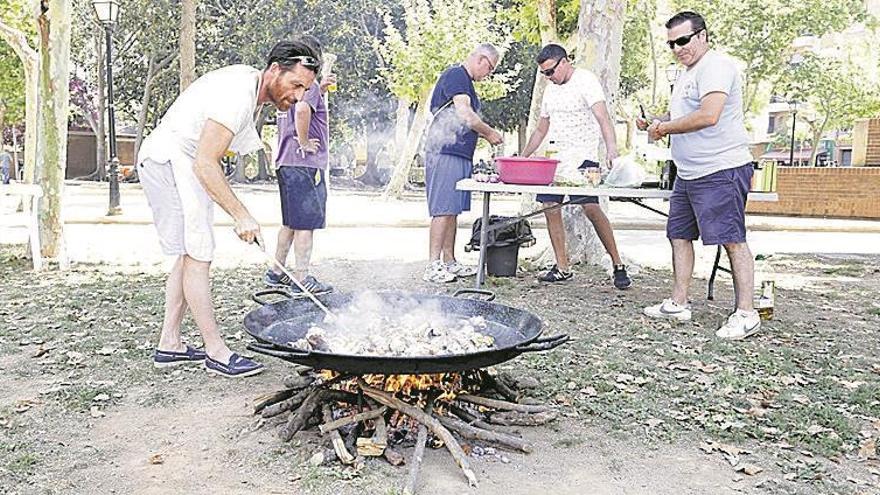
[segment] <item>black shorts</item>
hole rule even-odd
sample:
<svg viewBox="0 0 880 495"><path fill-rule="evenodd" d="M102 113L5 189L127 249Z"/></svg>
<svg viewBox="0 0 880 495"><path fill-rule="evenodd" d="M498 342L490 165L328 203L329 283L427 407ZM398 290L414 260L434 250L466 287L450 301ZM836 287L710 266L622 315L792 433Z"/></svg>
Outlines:
<svg viewBox="0 0 880 495"><path fill-rule="evenodd" d="M565 196L552 194L536 194L536 201L543 203L560 203L564 202ZM575 195L569 197L571 204L598 204L599 200L597 196L583 196ZM587 168L599 168L599 163L589 160L584 160L584 161L578 170L584 170Z"/></svg>
<svg viewBox="0 0 880 495"><path fill-rule="evenodd" d="M326 209L327 191L324 170L309 167L287 166L280 166L277 171L281 203L283 225L293 230L309 230L324 229L326 222Z"/></svg>

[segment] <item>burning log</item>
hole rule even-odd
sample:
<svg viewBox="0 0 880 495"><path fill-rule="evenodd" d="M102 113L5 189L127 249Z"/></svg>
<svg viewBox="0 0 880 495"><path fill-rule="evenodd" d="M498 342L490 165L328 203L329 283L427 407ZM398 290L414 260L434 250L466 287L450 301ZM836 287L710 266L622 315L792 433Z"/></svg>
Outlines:
<svg viewBox="0 0 880 495"><path fill-rule="evenodd" d="M311 390L309 394L296 411L290 418L287 424L279 432L279 436L284 442L288 441L299 431L305 427L308 421L316 412L321 404L326 401L333 401L353 403L357 403L357 395L352 393L338 390L322 389L317 390Z"/></svg>
<svg viewBox="0 0 880 495"><path fill-rule="evenodd" d="M385 414L388 409L385 405L380 408L371 410L330 421L328 421L319 426L320 433L324 434L350 424L352 424L376 418Z"/></svg>
<svg viewBox="0 0 880 495"><path fill-rule="evenodd" d="M341 436L338 430L334 429L329 432L333 449L337 458L344 464L348 465L354 463L355 457L351 455L347 449ZM325 403L322 407L323 418L325 422L332 420L332 411L329 403Z"/></svg>
<svg viewBox="0 0 880 495"><path fill-rule="evenodd" d="M282 383L289 389L299 390L307 387L312 385L315 380L315 376L305 375L290 375L284 379Z"/></svg>
<svg viewBox="0 0 880 495"><path fill-rule="evenodd" d="M523 439L501 433L486 430L475 427L457 419L449 417L437 416L437 420L447 428L459 434L465 438L490 442L502 446L528 453L532 452L533 448Z"/></svg>
<svg viewBox="0 0 880 495"><path fill-rule="evenodd" d="M269 418L294 409L301 405L308 395L313 389L309 388L297 392L292 396L288 398L267 406L261 411L262 418Z"/></svg>
<svg viewBox="0 0 880 495"><path fill-rule="evenodd" d="M384 417L381 415L375 419L375 427L374 434L369 438L358 438L356 442L357 450L358 454L365 457L377 457L382 456L387 446L387 426Z"/></svg>
<svg viewBox="0 0 880 495"><path fill-rule="evenodd" d="M537 426L545 424L556 419L557 415L556 411L546 410L548 411L531 414L525 414L514 411L495 412L488 417L488 421L495 424L507 426Z"/></svg>
<svg viewBox="0 0 880 495"><path fill-rule="evenodd" d="M418 429L417 438L408 476L406 484L404 488L404 494L411 495L415 494L415 487L417 483L419 473L422 462L427 441L427 434L428 430L426 424L420 424ZM424 413L429 416L432 416L433 402L433 398L428 399L424 408Z"/></svg>
<svg viewBox="0 0 880 495"><path fill-rule="evenodd" d="M477 487L476 476L469 463L465 454L451 433L435 418L415 407L391 396L391 395L368 386L365 381L359 378L359 385L366 395L383 404L397 410L406 415L427 426L441 439L469 482L470 486Z"/></svg>
<svg viewBox="0 0 880 495"><path fill-rule="evenodd" d="M528 405L520 404L499 400L465 394L459 394L455 399L465 402L504 411L514 411L524 413L544 413L550 411L549 406L537 405Z"/></svg>
<svg viewBox="0 0 880 495"><path fill-rule="evenodd" d="M259 414L268 406L285 400L296 394L296 390L290 389L286 389L284 390L278 391L257 397L254 402L254 414Z"/></svg>
<svg viewBox="0 0 880 495"><path fill-rule="evenodd" d="M494 389L506 399L511 402L516 403L519 399L519 394L506 384L501 377L497 377L487 372L482 372L482 376L489 387Z"/></svg>

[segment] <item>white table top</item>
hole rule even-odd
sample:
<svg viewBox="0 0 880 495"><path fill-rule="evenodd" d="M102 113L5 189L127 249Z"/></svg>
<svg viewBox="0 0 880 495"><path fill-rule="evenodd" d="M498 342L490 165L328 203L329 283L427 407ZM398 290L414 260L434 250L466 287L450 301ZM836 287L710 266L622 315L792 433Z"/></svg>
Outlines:
<svg viewBox="0 0 880 495"><path fill-rule="evenodd" d="M671 196L672 191L650 188L615 188L604 186L593 187L579 186L559 186L525 185L483 182L479 182L473 179L463 179L456 183L456 188L463 191L542 194L573 195L599 196L629 198L654 198L665 199ZM750 192L748 197L749 201L763 201L774 202L778 201L778 194L774 192Z"/></svg>

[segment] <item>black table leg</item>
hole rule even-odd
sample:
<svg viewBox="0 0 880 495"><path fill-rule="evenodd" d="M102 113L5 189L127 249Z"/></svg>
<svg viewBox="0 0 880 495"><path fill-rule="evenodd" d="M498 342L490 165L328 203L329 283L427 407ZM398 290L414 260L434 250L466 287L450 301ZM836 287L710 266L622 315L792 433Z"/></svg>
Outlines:
<svg viewBox="0 0 880 495"><path fill-rule="evenodd" d="M485 281L486 271L486 254L488 239L489 216L490 208L490 192L485 191L483 195L483 206L480 239L479 259L478 263L475 288L480 289Z"/></svg>
<svg viewBox="0 0 880 495"><path fill-rule="evenodd" d="M708 283L708 291L707 300L714 300L714 283L717 272L719 270L719 266L722 246L718 244L715 258L710 276Z"/></svg>

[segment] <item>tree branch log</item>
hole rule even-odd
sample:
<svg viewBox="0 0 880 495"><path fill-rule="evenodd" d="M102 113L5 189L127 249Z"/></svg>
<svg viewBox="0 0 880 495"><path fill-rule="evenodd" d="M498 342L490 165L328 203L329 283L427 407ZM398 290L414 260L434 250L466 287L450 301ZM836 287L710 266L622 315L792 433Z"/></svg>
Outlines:
<svg viewBox="0 0 880 495"><path fill-rule="evenodd" d="M502 446L528 453L532 452L533 448L523 439L502 433L495 432L478 428L455 418L439 416L437 418L439 422L449 429L456 432L465 438L490 442Z"/></svg>
<svg viewBox="0 0 880 495"><path fill-rule="evenodd" d="M556 411L549 411L532 414L525 414L513 411L493 413L489 416L488 421L495 424L509 426L536 426L545 424L556 419L557 415Z"/></svg>
<svg viewBox="0 0 880 495"><path fill-rule="evenodd" d="M427 439L427 426L421 423L418 430L415 448L410 465L410 468L406 484L404 488L403 493L407 495L411 495L415 494L415 487L417 483L420 469L423 460ZM424 413L430 417L432 413L434 398L429 398L424 407Z"/></svg>
<svg viewBox="0 0 880 495"><path fill-rule="evenodd" d="M520 404L499 400L470 395L471 394L461 394L455 397L458 400L498 410L509 411L514 411L524 413L541 413L550 411L549 406L537 405L528 405Z"/></svg>
<svg viewBox="0 0 880 495"><path fill-rule="evenodd" d="M330 437L333 448L337 458L344 464L349 465L355 462L355 457L349 453L339 432L335 429L330 432ZM330 403L324 403L322 407L324 421L327 422L332 420L332 413Z"/></svg>
<svg viewBox="0 0 880 495"><path fill-rule="evenodd" d="M344 417L334 420L330 420L319 426L320 433L324 434L350 424L357 423L362 421L374 419L385 414L388 409L385 405L380 408L371 410L360 413Z"/></svg>

